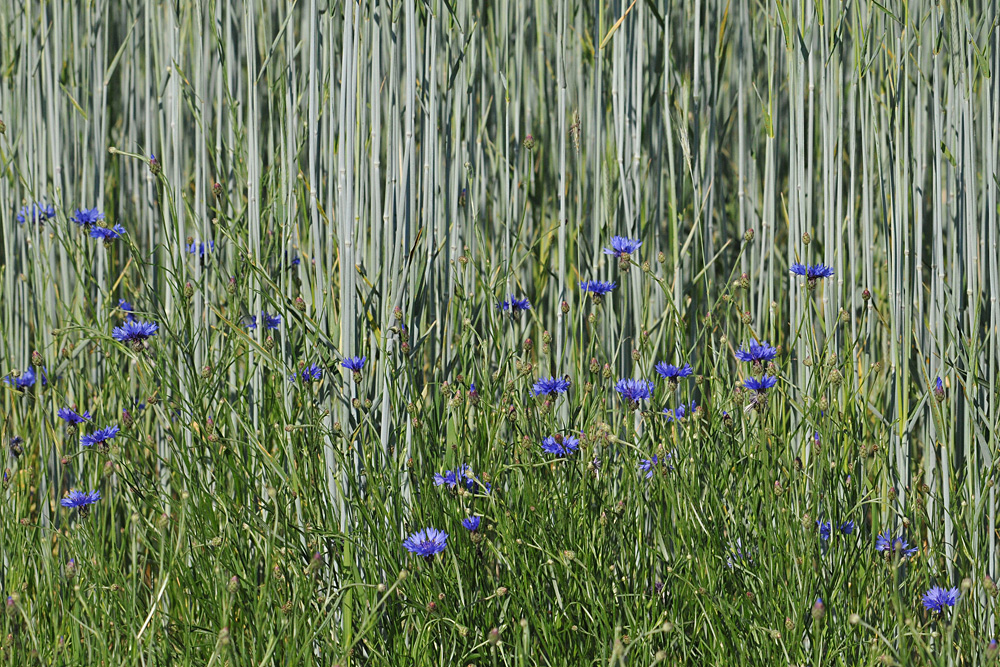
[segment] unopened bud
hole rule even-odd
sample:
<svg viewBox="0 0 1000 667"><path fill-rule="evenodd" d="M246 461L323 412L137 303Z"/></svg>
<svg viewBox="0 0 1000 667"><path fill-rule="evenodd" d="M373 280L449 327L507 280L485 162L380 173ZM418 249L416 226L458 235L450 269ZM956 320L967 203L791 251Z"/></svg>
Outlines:
<svg viewBox="0 0 1000 667"><path fill-rule="evenodd" d="M754 228L748 228L744 234L744 241L748 243L754 240Z"/></svg>
<svg viewBox="0 0 1000 667"><path fill-rule="evenodd" d="M217 198L221 198L223 191L223 187L220 182L215 182L212 187L213 194Z"/></svg>
<svg viewBox="0 0 1000 667"><path fill-rule="evenodd" d="M185 283L184 294L185 298L189 299L193 297L194 293L194 288L191 282L189 281Z"/></svg>
<svg viewBox="0 0 1000 667"><path fill-rule="evenodd" d="M295 299L294 303L294 307L300 312L304 313L306 310L306 304L303 298L300 296Z"/></svg>
<svg viewBox="0 0 1000 667"><path fill-rule="evenodd" d="M532 151L535 145L535 140L531 134L527 134L523 141L523 147L528 151Z"/></svg>
<svg viewBox="0 0 1000 667"><path fill-rule="evenodd" d="M570 306L566 300L562 301L560 306L562 314L568 314L570 310Z"/></svg>
<svg viewBox="0 0 1000 667"><path fill-rule="evenodd" d="M31 357L31 361L32 365L36 366L41 366L43 363L43 359L40 353L37 350L32 352Z"/></svg>
<svg viewBox="0 0 1000 667"><path fill-rule="evenodd" d="M162 165L157 159L155 155L151 155L148 165L149 165L149 169L153 176L158 176L162 171Z"/></svg>

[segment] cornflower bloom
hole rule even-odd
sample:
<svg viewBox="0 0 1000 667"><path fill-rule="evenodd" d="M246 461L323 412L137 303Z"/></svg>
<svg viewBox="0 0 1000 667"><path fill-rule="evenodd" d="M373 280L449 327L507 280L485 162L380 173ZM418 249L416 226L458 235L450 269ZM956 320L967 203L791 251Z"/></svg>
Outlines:
<svg viewBox="0 0 1000 667"><path fill-rule="evenodd" d="M592 281L585 281L579 283L580 288L585 292L590 293L595 304L600 304L604 296L612 291L616 286L616 282Z"/></svg>
<svg viewBox="0 0 1000 667"><path fill-rule="evenodd" d="M509 312L512 316L516 316L521 312L531 309L531 305L528 299L524 298L519 299L510 295L507 300L502 301L497 305L498 309L504 312Z"/></svg>
<svg viewBox="0 0 1000 667"><path fill-rule="evenodd" d="M109 448L108 441L114 439L120 431L120 429L117 424L94 431L91 435L86 435L81 438L81 446L87 447L96 446L97 450L102 453L107 452Z"/></svg>
<svg viewBox="0 0 1000 667"><path fill-rule="evenodd" d="M71 220L75 223L86 228L97 225L105 219L105 214L96 208L90 209L81 209L77 208Z"/></svg>
<svg viewBox="0 0 1000 667"><path fill-rule="evenodd" d="M819 279L827 278L834 275L833 269L822 264L810 265L806 265L799 263L794 263L790 269L791 273L807 278L807 287L811 290L815 288Z"/></svg>
<svg viewBox="0 0 1000 667"><path fill-rule="evenodd" d="M113 241L118 239L126 234L126 230L119 224L115 224L112 228L108 228L97 226L91 227L89 235L95 239L100 239L104 241L106 245L110 245Z"/></svg>
<svg viewBox="0 0 1000 667"><path fill-rule="evenodd" d="M642 240L632 239L620 236L614 236L611 242L612 248L603 248L603 253L620 258L624 255L631 255L635 253L642 244Z"/></svg>
<svg viewBox="0 0 1000 667"><path fill-rule="evenodd" d="M536 397L545 394L553 397L561 393L565 393L570 388L570 383L566 378L544 377L536 381L533 386L533 392Z"/></svg>
<svg viewBox="0 0 1000 667"><path fill-rule="evenodd" d="M925 609L939 613L943 613L947 607L953 607L957 602L961 595L958 588L947 589L937 586L932 586L923 597L922 601Z"/></svg>
<svg viewBox="0 0 1000 667"><path fill-rule="evenodd" d="M630 409L637 409L640 401L649 399L653 396L654 386L652 382L642 379L621 379L615 384L615 389L629 405Z"/></svg>
<svg viewBox="0 0 1000 667"><path fill-rule="evenodd" d="M908 543L901 535L894 538L889 530L879 534L876 540L875 546L876 550L885 554L887 558L891 557L894 553L900 553L902 558L910 558L919 551L918 547L911 547Z"/></svg>
<svg viewBox="0 0 1000 667"><path fill-rule="evenodd" d="M579 439L572 436L564 436L560 434L546 437L542 442L542 449L548 453L553 454L557 456L564 457L577 450L579 445Z"/></svg>
<svg viewBox="0 0 1000 667"><path fill-rule="evenodd" d="M472 516L466 518L462 520L462 524L468 531L473 532L477 531L479 529L481 522L481 517L477 516Z"/></svg>
<svg viewBox="0 0 1000 667"><path fill-rule="evenodd" d="M665 408L663 411L667 422L678 420L685 418L687 410L686 406L684 404L680 404L676 409ZM697 407L696 402L692 401L689 409L692 414L696 411Z"/></svg>
<svg viewBox="0 0 1000 667"><path fill-rule="evenodd" d="M81 415L69 407L58 409L57 415L69 425L73 426L91 420L91 416L88 410Z"/></svg>
<svg viewBox="0 0 1000 667"><path fill-rule="evenodd" d="M156 323L135 320L131 321L126 321L122 326L113 328L112 333L112 337L116 340L123 343L132 343L134 349L141 350L144 342L150 337L157 334L158 326Z"/></svg>
<svg viewBox="0 0 1000 667"><path fill-rule="evenodd" d="M777 348L770 346L765 340L759 343L755 341L751 341L745 351L742 347L735 352L736 359L743 362L747 362L759 365L772 361L777 355Z"/></svg>
<svg viewBox="0 0 1000 667"><path fill-rule="evenodd" d="M441 552L446 548L447 534L446 532L430 527L417 531L404 540L403 545L410 552L428 559Z"/></svg>
<svg viewBox="0 0 1000 667"><path fill-rule="evenodd" d="M99 490L95 490L88 493L75 490L71 490L66 498L63 498L59 503L64 507L72 509L78 509L81 517L85 517L89 512L90 506L102 498Z"/></svg>
<svg viewBox="0 0 1000 667"><path fill-rule="evenodd" d="M55 211L52 205L36 202L22 207L16 218L19 224L23 224L28 221L42 223L55 217Z"/></svg>

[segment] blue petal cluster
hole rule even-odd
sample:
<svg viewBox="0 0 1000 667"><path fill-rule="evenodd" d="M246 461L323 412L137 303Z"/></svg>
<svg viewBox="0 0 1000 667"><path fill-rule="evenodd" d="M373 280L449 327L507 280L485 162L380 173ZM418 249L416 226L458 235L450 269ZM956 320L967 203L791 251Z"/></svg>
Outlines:
<svg viewBox="0 0 1000 667"><path fill-rule="evenodd" d="M498 308L502 311L514 314L530 309L531 307L530 301L526 298L519 299L510 295L507 300L502 301L498 304Z"/></svg>
<svg viewBox="0 0 1000 667"><path fill-rule="evenodd" d="M642 379L619 379L615 386L615 390L621 395L623 399L632 403L637 403L642 400L647 400L651 398L654 390L654 386L652 382Z"/></svg>
<svg viewBox="0 0 1000 667"><path fill-rule="evenodd" d="M897 552L901 553L902 557L911 557L919 551L918 547L911 547L905 539L901 535L894 538L889 530L879 534L876 540L875 547L877 551L885 553L893 552Z"/></svg>
<svg viewBox="0 0 1000 667"><path fill-rule="evenodd" d="M751 341L746 351L742 347L736 351L735 356L737 360L745 362L758 362L762 363L772 361L777 355L777 348L770 346L765 340L759 343L755 341Z"/></svg>
<svg viewBox="0 0 1000 667"><path fill-rule="evenodd" d="M343 359L341 366L354 372L361 372L364 367L366 360L366 356L356 357L358 356L354 356Z"/></svg>
<svg viewBox="0 0 1000 667"><path fill-rule="evenodd" d="M655 365L655 370L665 379L672 380L676 380L680 378L689 377L693 374L693 370L689 363L685 363L682 367L664 362L660 362Z"/></svg>
<svg viewBox="0 0 1000 667"><path fill-rule="evenodd" d="M3 378L3 382L16 389L21 390L34 386L36 382L37 378L35 370L30 367L27 370L23 371L19 377L13 377L9 375ZM47 385L47 380L44 367L40 370L41 381L42 385Z"/></svg>
<svg viewBox="0 0 1000 667"><path fill-rule="evenodd" d="M674 409L666 408L663 411L667 422L683 419L686 416L688 408L683 404ZM689 409L692 414L693 414L697 408L696 401L691 401Z"/></svg>
<svg viewBox="0 0 1000 667"><path fill-rule="evenodd" d="M481 522L481 517L477 516L472 516L462 520L462 525L469 531L474 532L478 530L480 526Z"/></svg>
<svg viewBox="0 0 1000 667"><path fill-rule="evenodd" d="M924 607L928 610L943 613L946 607L953 607L957 602L961 595L958 588L946 589L938 586L934 586L929 589L922 599Z"/></svg>
<svg viewBox="0 0 1000 667"><path fill-rule="evenodd" d="M834 275L833 269L822 264L808 265L808 266L801 263L794 263L790 268L791 273L805 277L810 280L813 280L830 277Z"/></svg>
<svg viewBox="0 0 1000 667"><path fill-rule="evenodd" d="M747 389L761 393L775 386L777 382L777 378L772 376L765 375L760 378L756 378L752 377L745 380L743 386Z"/></svg>
<svg viewBox="0 0 1000 667"><path fill-rule="evenodd" d="M443 531L430 527L417 531L404 540L403 545L408 551L419 556L429 558L438 553L444 551L448 535Z"/></svg>
<svg viewBox="0 0 1000 667"><path fill-rule="evenodd" d="M89 411L85 411L82 415L67 407L59 409L57 415L66 422L71 425L79 424L92 419Z"/></svg>
<svg viewBox="0 0 1000 667"><path fill-rule="evenodd" d="M546 452L557 456L564 457L577 450L579 446L579 439L572 436L565 436L559 434L546 437L542 442L542 449Z"/></svg>
<svg viewBox="0 0 1000 667"><path fill-rule="evenodd" d="M37 202L22 207L16 219L21 225L28 221L42 223L50 219L55 219L55 211L52 205Z"/></svg>
<svg viewBox="0 0 1000 667"><path fill-rule="evenodd" d="M105 214L96 208L90 209L81 209L77 208L71 220L80 226L88 226L97 225L105 219Z"/></svg>
<svg viewBox="0 0 1000 667"><path fill-rule="evenodd" d="M114 339L124 343L126 342L143 341L156 334L158 327L156 323L134 320L130 321L126 321L122 326L113 328L112 335Z"/></svg>
<svg viewBox="0 0 1000 667"><path fill-rule="evenodd" d="M592 281L586 281L578 283L580 287L584 292L588 292L596 296L603 296L612 291L616 286L616 282Z"/></svg>
<svg viewBox="0 0 1000 667"><path fill-rule="evenodd" d="M63 507L72 508L83 508L95 503L102 498L99 490L95 490L88 493L75 490L71 490L67 497L62 499L60 503Z"/></svg>
<svg viewBox="0 0 1000 667"><path fill-rule="evenodd" d="M120 431L120 429L117 424L94 431L91 435L86 435L81 438L81 446L88 447L105 444L108 441L115 438Z"/></svg>
<svg viewBox="0 0 1000 667"><path fill-rule="evenodd" d="M604 248L602 253L619 257L625 254L631 255L635 253L642 244L642 241L619 236L612 237L612 249Z"/></svg>
<svg viewBox="0 0 1000 667"><path fill-rule="evenodd" d="M126 230L119 224L115 224L113 228L107 228L94 225L90 231L90 235L92 238L99 239L109 242L120 238L126 234Z"/></svg>
<svg viewBox="0 0 1000 667"><path fill-rule="evenodd" d="M196 241L185 245L186 249L189 254L194 254L196 253L203 257L207 251L212 253L214 250L214 240L210 240L206 248L206 242L201 242L200 244Z"/></svg>
<svg viewBox="0 0 1000 667"><path fill-rule="evenodd" d="M554 396L569 390L570 382L563 378L550 377L546 378L542 377L533 384L533 391L535 396L546 395Z"/></svg>
<svg viewBox="0 0 1000 667"><path fill-rule="evenodd" d="M297 378L304 383L311 381L316 381L321 379L323 374L323 368L314 363L309 366L302 369L300 374L293 372L289 377L289 382L295 382Z"/></svg>

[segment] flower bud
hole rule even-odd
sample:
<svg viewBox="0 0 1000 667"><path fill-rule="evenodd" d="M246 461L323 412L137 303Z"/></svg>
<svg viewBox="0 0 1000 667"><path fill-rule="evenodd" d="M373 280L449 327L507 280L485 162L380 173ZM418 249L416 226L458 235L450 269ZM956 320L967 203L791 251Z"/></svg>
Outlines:
<svg viewBox="0 0 1000 667"><path fill-rule="evenodd" d="M9 443L9 447L11 454L15 459L19 457L24 453L23 446L23 439L19 436L16 435L11 438Z"/></svg>
<svg viewBox="0 0 1000 667"><path fill-rule="evenodd" d="M6 130L6 126L5 122L1 119L0 120L0 135L1 135L5 134Z"/></svg>
<svg viewBox="0 0 1000 667"><path fill-rule="evenodd" d="M523 147L528 151L532 151L535 145L535 140L531 134L527 134L523 141Z"/></svg>
<svg viewBox="0 0 1000 667"><path fill-rule="evenodd" d="M871 301L870 300L872 295L869 289L865 288L862 292L862 297L865 302Z"/></svg>
<svg viewBox="0 0 1000 667"><path fill-rule="evenodd" d="M294 303L294 307L300 312L304 313L306 310L306 304L303 298L300 296L295 299Z"/></svg>
<svg viewBox="0 0 1000 667"><path fill-rule="evenodd" d="M215 182L212 187L212 192L216 198L221 198L223 191L223 187L220 182Z"/></svg>
<svg viewBox="0 0 1000 667"><path fill-rule="evenodd" d="M185 283L184 290L184 294L185 298L189 299L193 297L194 293L194 289L192 283L189 281Z"/></svg>
<svg viewBox="0 0 1000 667"><path fill-rule="evenodd" d="M755 233L753 228L748 228L744 234L744 242L748 243L753 241Z"/></svg>
<svg viewBox="0 0 1000 667"><path fill-rule="evenodd" d="M811 614L814 621L821 621L825 615L825 607L821 599L817 598L815 604L813 605Z"/></svg>
<svg viewBox="0 0 1000 667"><path fill-rule="evenodd" d="M489 631L487 638L488 643L493 646L495 646L499 643L500 637L500 631L495 627Z"/></svg>
<svg viewBox="0 0 1000 667"><path fill-rule="evenodd" d="M226 287L226 290L229 295L235 295L237 288L236 277L230 277Z"/></svg>
<svg viewBox="0 0 1000 667"><path fill-rule="evenodd" d="M205 365L202 369L200 373L201 378L206 380L211 378L213 370L210 365Z"/></svg>
<svg viewBox="0 0 1000 667"><path fill-rule="evenodd" d="M804 234L803 232L801 239L803 244L808 245L811 241L811 237L809 233L805 232Z"/></svg>
<svg viewBox="0 0 1000 667"><path fill-rule="evenodd" d="M40 353L36 350L31 353L31 364L37 367L43 365L43 359Z"/></svg>
<svg viewBox="0 0 1000 667"><path fill-rule="evenodd" d="M562 314L568 314L570 310L570 307L567 301L566 302L565 300L561 302L561 306L560 306Z"/></svg>
<svg viewBox="0 0 1000 667"><path fill-rule="evenodd" d="M150 171L154 177L159 175L162 171L162 165L157 159L155 155L151 155L148 163Z"/></svg>
<svg viewBox="0 0 1000 667"><path fill-rule="evenodd" d="M265 350L269 351L273 350L274 346L275 346L275 342L272 336L268 336L265 340L263 344Z"/></svg>

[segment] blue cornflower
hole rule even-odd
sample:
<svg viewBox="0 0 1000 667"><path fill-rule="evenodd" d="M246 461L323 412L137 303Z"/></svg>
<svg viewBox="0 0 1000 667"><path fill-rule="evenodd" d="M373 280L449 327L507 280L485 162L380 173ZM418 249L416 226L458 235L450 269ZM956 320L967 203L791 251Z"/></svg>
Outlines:
<svg viewBox="0 0 1000 667"><path fill-rule="evenodd" d="M654 473L653 469L661 462L657 455L653 455L650 459L644 460L640 460L639 465L640 471L646 473L645 478L648 479L652 477Z"/></svg>
<svg viewBox="0 0 1000 667"><path fill-rule="evenodd" d="M666 417L666 422L683 419L686 415L687 409L684 404L680 404L676 409L665 408L663 412ZM696 402L692 401L690 405L690 412L693 414L697 408Z"/></svg>
<svg viewBox="0 0 1000 667"><path fill-rule="evenodd" d="M81 209L77 208L71 220L77 224L83 226L91 226L98 225L99 221L103 221L105 217L104 213L97 208L89 209Z"/></svg>
<svg viewBox="0 0 1000 667"><path fill-rule="evenodd" d="M764 363L772 361L777 355L777 348L770 346L765 340L759 343L755 341L750 341L747 351L741 348L736 351L735 356L739 361Z"/></svg>
<svg viewBox="0 0 1000 667"><path fill-rule="evenodd" d="M879 534L876 540L875 546L876 550L887 554L899 552L903 558L911 557L919 551L918 547L911 547L901 535L894 538L889 530Z"/></svg>
<svg viewBox="0 0 1000 667"><path fill-rule="evenodd" d="M321 380L323 373L323 368L314 363L309 366L302 369L300 374L293 372L289 377L289 382L295 382L297 378L300 378L303 383L311 381Z"/></svg>
<svg viewBox="0 0 1000 667"><path fill-rule="evenodd" d="M13 377L9 375L3 378L3 382L19 390L22 390L35 385L37 377L34 369L30 367L18 377ZM45 373L45 368L43 367L40 374L43 385L47 384L47 379Z"/></svg>
<svg viewBox="0 0 1000 667"><path fill-rule="evenodd" d="M131 303L123 299L119 299L118 305L120 310L127 314L125 316L126 321L131 322L136 322L137 320L133 313L133 307Z"/></svg>
<svg viewBox="0 0 1000 667"><path fill-rule="evenodd" d="M655 365L655 369L664 379L676 381L681 378L689 377L693 374L693 370L689 363L686 363L682 366L677 366L664 362L660 362Z"/></svg>
<svg viewBox="0 0 1000 667"><path fill-rule="evenodd" d="M263 311L262 316L266 329L273 330L277 330L281 323L281 317L277 315L273 316ZM246 327L252 330L257 328L257 317L254 315L250 315L247 319Z"/></svg>
<svg viewBox="0 0 1000 667"><path fill-rule="evenodd" d="M343 359L341 366L356 373L362 372L366 361L366 356L357 357L356 355L352 357L348 357Z"/></svg>
<svg viewBox="0 0 1000 667"><path fill-rule="evenodd" d="M612 291L616 286L616 282L592 281L579 282L580 288L585 292L589 292L596 297L601 297Z"/></svg>
<svg viewBox="0 0 1000 667"><path fill-rule="evenodd" d="M542 449L548 453L563 457L567 456L578 449L579 444L579 440L572 436L564 436L560 434L546 437L542 442Z"/></svg>
<svg viewBox="0 0 1000 667"><path fill-rule="evenodd" d="M77 508L81 510L81 514L88 510L90 505L101 499L101 495L99 490L95 490L88 493L75 490L71 490L66 498L64 498L59 502L63 507L72 508Z"/></svg>
<svg viewBox="0 0 1000 667"><path fill-rule="evenodd" d="M954 606L960 597L960 592L958 588L947 589L937 586L930 588L923 597L923 605L928 610L943 613L946 607Z"/></svg>
<svg viewBox="0 0 1000 667"><path fill-rule="evenodd" d="M519 299L510 295L508 299L500 302L497 307L504 312L510 312L510 314L515 315L522 311L530 309L531 305L529 300L525 298Z"/></svg>
<svg viewBox="0 0 1000 667"><path fill-rule="evenodd" d="M209 240L207 248L205 242L198 243L197 240L185 245L186 249L189 254L198 254L203 258L207 250L209 252L214 252L214 240Z"/></svg>
<svg viewBox="0 0 1000 667"><path fill-rule="evenodd" d="M743 385L746 389L762 393L775 386L777 382L777 378L772 376L764 375L760 379L752 377L745 380Z"/></svg>
<svg viewBox="0 0 1000 667"><path fill-rule="evenodd" d="M112 333L113 338L123 343L129 342L138 343L143 341L156 334L159 326L155 323L136 320L134 321L126 321L122 326L113 328Z"/></svg>
<svg viewBox="0 0 1000 667"><path fill-rule="evenodd" d="M477 516L472 516L462 520L462 524L468 531L473 532L477 531L481 523L481 517Z"/></svg>
<svg viewBox="0 0 1000 667"><path fill-rule="evenodd" d="M552 396L568 391L571 382L564 378L549 377L547 378L543 377L536 381L533 386L533 391L535 396L539 396L545 394Z"/></svg>
<svg viewBox="0 0 1000 667"><path fill-rule="evenodd" d="M834 269L821 264L811 265L808 266L800 263L794 263L790 269L791 273L805 277L810 281L814 281L818 279L830 277L834 275Z"/></svg>
<svg viewBox="0 0 1000 667"><path fill-rule="evenodd" d="M850 520L844 522L838 526L838 530L843 534L848 535L852 534L855 528L854 522Z"/></svg>
<svg viewBox="0 0 1000 667"><path fill-rule="evenodd" d="M82 415L77 413L74 409L68 408L62 408L58 411L57 415L70 425L76 425L92 419L91 414L86 410Z"/></svg>
<svg viewBox="0 0 1000 667"><path fill-rule="evenodd" d="M611 244L613 249L603 248L603 254L613 255L620 258L624 254L630 255L635 253L642 244L642 241L619 236L613 236Z"/></svg>
<svg viewBox="0 0 1000 667"><path fill-rule="evenodd" d="M649 479L653 476L655 467L660 464L668 462L672 457L671 453L668 452L661 455L653 455L650 459L640 460L639 464L640 472L646 473L644 478ZM667 470L673 471L673 465L667 465Z"/></svg>
<svg viewBox="0 0 1000 667"><path fill-rule="evenodd" d="M55 218L55 211L52 205L37 202L22 207L16 219L21 225L30 220L31 222L44 223L46 220Z"/></svg>
<svg viewBox="0 0 1000 667"><path fill-rule="evenodd" d="M417 531L408 537L403 543L404 548L417 555L429 558L445 549L448 535L443 531L430 527Z"/></svg>
<svg viewBox="0 0 1000 667"><path fill-rule="evenodd" d="M653 396L654 386L652 382L642 379L620 379L615 386L615 390L620 393L623 399L634 405L640 401L649 399Z"/></svg>
<svg viewBox="0 0 1000 667"><path fill-rule="evenodd" d="M942 379L939 375L936 379L936 390L942 392L944 391L944 388Z"/></svg>
<svg viewBox="0 0 1000 667"><path fill-rule="evenodd" d="M100 449L106 448L108 441L114 439L120 431L120 429L117 424L94 431L91 435L86 435L81 438L81 446L87 447L96 446Z"/></svg>
<svg viewBox="0 0 1000 667"><path fill-rule="evenodd" d="M820 519L816 521L816 522L821 540L826 541L830 539L832 528L831 522L825 522Z"/></svg>
<svg viewBox="0 0 1000 667"><path fill-rule="evenodd" d="M469 465L463 464L454 470L445 470L444 473L436 473L434 476L434 486L446 486L452 489L456 488L459 482L463 482L469 491L475 491L478 487L482 487L483 491L488 494L491 490L491 485L488 483L479 483L475 478L474 474Z"/></svg>
<svg viewBox="0 0 1000 667"><path fill-rule="evenodd" d="M113 228L106 228L98 226L93 226L90 231L90 237L97 239L101 239L106 242L110 242L118 239L125 235L126 231L120 224L116 224Z"/></svg>

